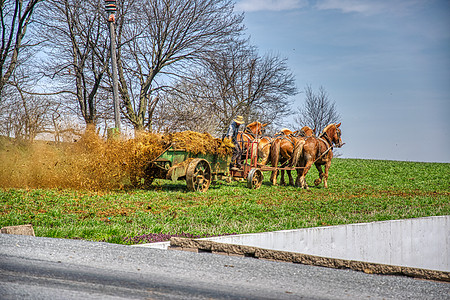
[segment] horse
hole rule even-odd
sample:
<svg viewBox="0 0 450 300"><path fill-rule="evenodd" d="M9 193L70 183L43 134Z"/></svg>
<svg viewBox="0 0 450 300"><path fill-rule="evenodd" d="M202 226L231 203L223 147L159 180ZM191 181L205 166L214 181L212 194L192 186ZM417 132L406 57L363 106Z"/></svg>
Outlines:
<svg viewBox="0 0 450 300"><path fill-rule="evenodd" d="M258 159L262 160L257 164L260 166L264 166L268 163L270 156L270 152L271 146L274 140L276 140L272 137L268 136L264 136L259 140L257 154L258 152Z"/></svg>
<svg viewBox="0 0 450 300"><path fill-rule="evenodd" d="M319 173L319 178L314 181L314 183L317 187L323 180L325 188L328 188L327 182L329 169L331 165L331 161L333 157L333 146L340 147L343 145L341 137L340 123L338 124L332 123L325 127L319 137L311 136L304 138L305 143L302 145L301 156L298 162L300 167L298 170L298 176L295 184L305 189L309 189L306 183L305 177L313 163L315 165ZM326 168L322 171L322 164Z"/></svg>
<svg viewBox="0 0 450 300"><path fill-rule="evenodd" d="M307 126L303 126L305 127L302 127L299 134L300 134L300 136L304 137L315 136L315 128L314 130Z"/></svg>
<svg viewBox="0 0 450 300"><path fill-rule="evenodd" d="M264 131L264 127L265 127L269 124L267 123L263 124L257 121L254 121L246 126L244 130L239 132L237 137L237 141L240 145L243 155L246 151L248 145L252 142L257 139L261 142L260 136L262 135ZM257 144L254 144L252 151L253 157L251 158L255 158L258 154L258 151Z"/></svg>
<svg viewBox="0 0 450 300"><path fill-rule="evenodd" d="M244 130L244 132L246 132L251 134L260 136L263 134L264 128L265 127L269 124L268 123L264 124L261 123L257 121L254 121L246 126Z"/></svg>
<svg viewBox="0 0 450 300"><path fill-rule="evenodd" d="M258 158L261 159L261 162L257 164L264 167L268 162L270 158L271 148L272 144L276 139L278 137L281 135L289 135L293 132L286 128L283 128L282 130L273 137L269 136L265 136L260 139L258 145Z"/></svg>
<svg viewBox="0 0 450 300"><path fill-rule="evenodd" d="M274 167L278 167L278 164L281 163L281 167L292 166L297 165L301 150L304 143L303 139L296 136L297 132L292 132L291 130L284 128L277 137L272 143L270 150L271 164ZM276 179L278 171L274 170L271 175L270 181L271 181L273 185L276 185ZM280 184L283 185L285 184L284 175L284 170L281 170L280 175ZM294 183L291 172L290 170L287 170L290 185L294 185Z"/></svg>

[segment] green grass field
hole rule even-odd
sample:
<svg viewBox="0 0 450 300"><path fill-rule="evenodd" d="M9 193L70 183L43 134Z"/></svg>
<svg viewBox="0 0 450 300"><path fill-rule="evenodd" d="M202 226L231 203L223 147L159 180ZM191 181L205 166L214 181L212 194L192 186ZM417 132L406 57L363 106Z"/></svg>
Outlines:
<svg viewBox="0 0 450 300"><path fill-rule="evenodd" d="M268 183L269 174L265 174L263 185L259 190L249 190L244 182L219 182L204 193L187 192L185 181L174 183L157 179L150 190L138 190L134 189L103 192L95 192L74 190L42 189L33 190L0 188L0 227L24 224L32 224L37 236L92 240L126 244L165 239L171 235L213 236L236 233L249 233L311 227L441 215L450 215L450 163L426 163L349 159L334 159L331 167L328 189L311 187L309 191L287 186L273 186ZM311 186L318 173L312 168L307 177L307 182Z"/></svg>

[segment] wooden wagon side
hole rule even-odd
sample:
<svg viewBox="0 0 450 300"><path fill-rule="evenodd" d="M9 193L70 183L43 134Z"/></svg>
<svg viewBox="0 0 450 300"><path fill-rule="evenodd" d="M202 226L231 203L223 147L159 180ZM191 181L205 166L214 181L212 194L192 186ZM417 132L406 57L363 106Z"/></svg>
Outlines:
<svg viewBox="0 0 450 300"><path fill-rule="evenodd" d="M148 163L144 169L144 177L142 179L147 187L155 178L175 181L180 180L186 180L188 190L193 191L199 191L203 192L207 191L212 180L229 175L228 171L228 167L232 157L227 157L223 158L216 154L203 154L201 153L195 154L182 149L169 148L156 159Z"/></svg>

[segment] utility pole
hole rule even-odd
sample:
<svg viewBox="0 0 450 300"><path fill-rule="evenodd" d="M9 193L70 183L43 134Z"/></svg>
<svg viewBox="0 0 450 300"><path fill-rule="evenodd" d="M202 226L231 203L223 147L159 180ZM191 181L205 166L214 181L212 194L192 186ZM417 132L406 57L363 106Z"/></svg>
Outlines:
<svg viewBox="0 0 450 300"><path fill-rule="evenodd" d="M115 32L115 12L117 11L116 0L105 0L105 9L109 16L108 20L110 35L110 46L112 69L113 93L114 114L115 126L113 135L120 135L121 125L120 118L119 99L117 69L116 45Z"/></svg>

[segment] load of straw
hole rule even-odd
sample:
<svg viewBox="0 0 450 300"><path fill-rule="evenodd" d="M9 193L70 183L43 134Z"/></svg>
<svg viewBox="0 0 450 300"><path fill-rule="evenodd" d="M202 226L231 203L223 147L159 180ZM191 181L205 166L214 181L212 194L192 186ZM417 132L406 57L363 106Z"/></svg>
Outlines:
<svg viewBox="0 0 450 300"><path fill-rule="evenodd" d="M184 132L171 133L163 137L163 139L167 140L174 148L178 149L182 149L188 152L195 154L213 154L225 157L232 154L232 150L234 146L228 139L222 140L217 138L213 138L209 133L201 133L190 131L182 131Z"/></svg>

